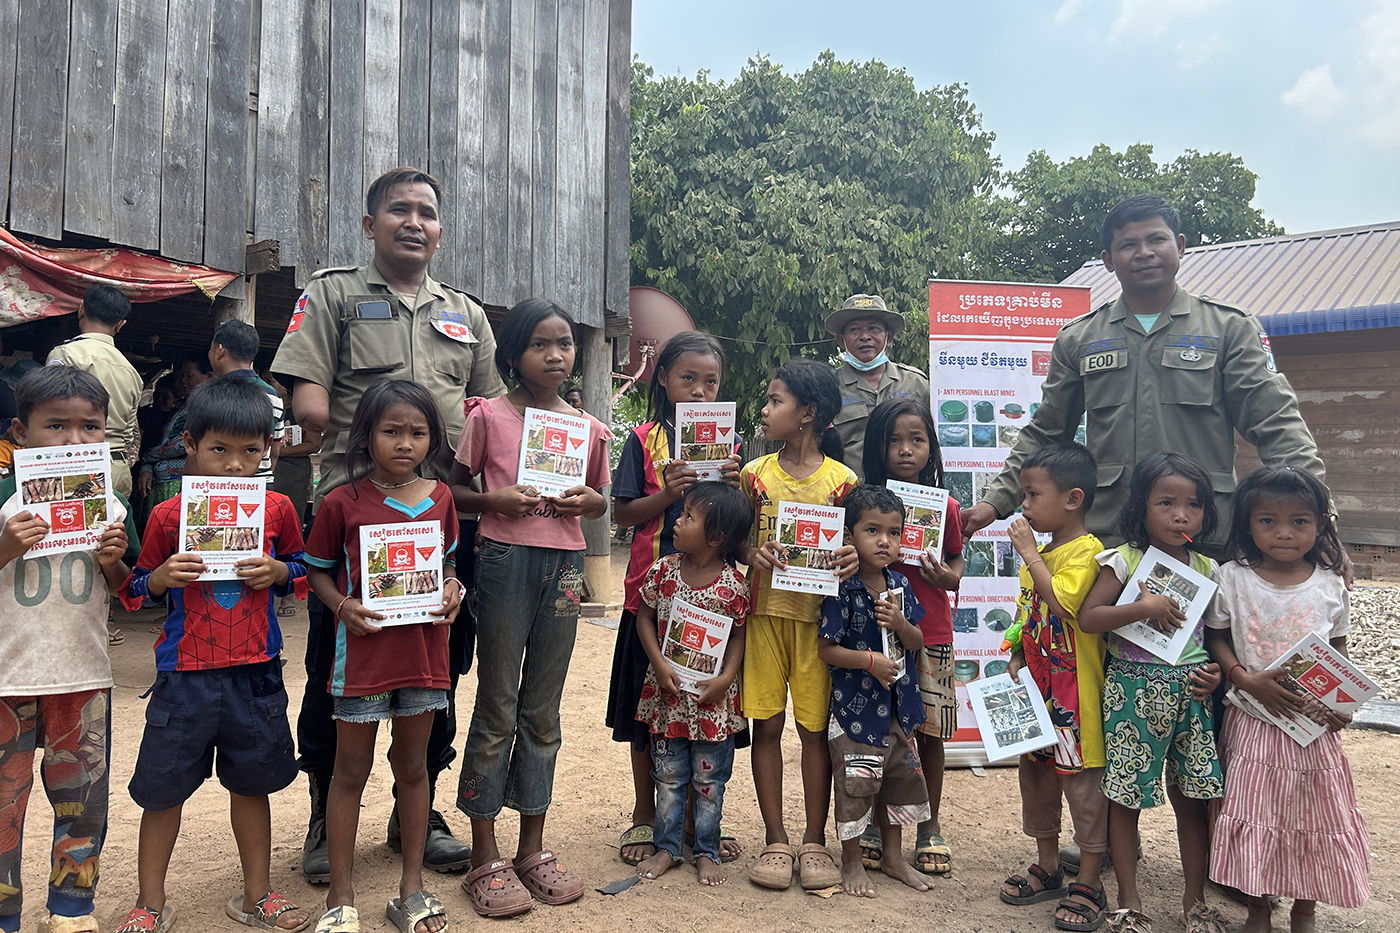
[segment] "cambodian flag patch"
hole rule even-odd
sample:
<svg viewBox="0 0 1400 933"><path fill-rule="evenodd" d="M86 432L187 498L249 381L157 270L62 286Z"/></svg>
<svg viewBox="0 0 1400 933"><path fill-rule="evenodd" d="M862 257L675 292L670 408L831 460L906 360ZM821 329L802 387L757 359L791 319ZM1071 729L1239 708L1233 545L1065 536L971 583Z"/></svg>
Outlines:
<svg viewBox="0 0 1400 933"><path fill-rule="evenodd" d="M1272 353L1269 337L1265 334L1261 333L1260 338L1261 345L1266 355L1266 367L1269 372L1277 372L1274 355Z"/></svg>
<svg viewBox="0 0 1400 933"><path fill-rule="evenodd" d="M308 295L304 293L299 298L295 306L288 325L286 333L291 333L297 331L301 325L308 299Z"/></svg>

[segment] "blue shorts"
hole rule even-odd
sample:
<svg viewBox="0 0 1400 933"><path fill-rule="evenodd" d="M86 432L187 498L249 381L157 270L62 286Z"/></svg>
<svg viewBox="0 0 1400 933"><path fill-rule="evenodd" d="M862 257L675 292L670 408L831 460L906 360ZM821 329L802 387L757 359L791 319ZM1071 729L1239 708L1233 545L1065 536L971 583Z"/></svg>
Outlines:
<svg viewBox="0 0 1400 933"><path fill-rule="evenodd" d="M265 796L289 787L297 773L292 736L287 716L288 698L284 688L280 663L276 659L256 664L203 670L159 672L149 695L144 733L129 790L133 800L145 810L161 811L184 803L214 772L217 757L218 780L230 792L243 796Z"/></svg>
<svg viewBox="0 0 1400 933"><path fill-rule="evenodd" d="M403 687L373 695L358 697L334 697L333 719L351 723L367 723L385 721L393 718L413 716L448 708L447 690L438 688Z"/></svg>

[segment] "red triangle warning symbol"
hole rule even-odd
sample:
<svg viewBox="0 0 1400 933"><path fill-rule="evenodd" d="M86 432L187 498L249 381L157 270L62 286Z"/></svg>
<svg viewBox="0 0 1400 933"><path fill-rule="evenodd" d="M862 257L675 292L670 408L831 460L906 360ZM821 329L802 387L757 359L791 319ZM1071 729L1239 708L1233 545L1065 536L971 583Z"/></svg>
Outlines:
<svg viewBox="0 0 1400 933"><path fill-rule="evenodd" d="M837 529L823 529L822 532L827 541L831 541L837 533Z"/></svg>
<svg viewBox="0 0 1400 933"><path fill-rule="evenodd" d="M730 428L721 428L717 430L719 438L727 438L730 433Z"/></svg>
<svg viewBox="0 0 1400 933"><path fill-rule="evenodd" d="M436 547L426 547L428 548L419 547L417 550L419 554L424 560L429 560L436 550Z"/></svg>
<svg viewBox="0 0 1400 933"><path fill-rule="evenodd" d="M576 449L581 446L584 441L584 438L572 438L571 436L570 441L574 449Z"/></svg>
<svg viewBox="0 0 1400 933"><path fill-rule="evenodd" d="M259 509L259 503L240 503L240 507L246 517L250 517Z"/></svg>
<svg viewBox="0 0 1400 933"><path fill-rule="evenodd" d="M706 637L710 647L713 648L719 644L721 640L719 637L707 634Z"/></svg>
<svg viewBox="0 0 1400 933"><path fill-rule="evenodd" d="M1340 687L1337 691L1336 698L1339 703L1352 703L1356 702L1355 698L1351 697L1343 691Z"/></svg>

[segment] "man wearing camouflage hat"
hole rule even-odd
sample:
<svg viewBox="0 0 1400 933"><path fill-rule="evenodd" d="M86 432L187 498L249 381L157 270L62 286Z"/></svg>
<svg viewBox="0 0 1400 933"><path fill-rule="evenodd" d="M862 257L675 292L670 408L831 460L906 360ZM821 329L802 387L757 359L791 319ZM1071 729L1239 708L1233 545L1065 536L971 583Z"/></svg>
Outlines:
<svg viewBox="0 0 1400 933"><path fill-rule="evenodd" d="M902 314L888 310L880 295L856 294L846 299L841 308L826 317L825 329L837 338L843 361L837 373L842 393L842 407L834 422L843 442L845 463L864 480L862 459L866 426L870 414L879 403L892 399L916 396L928 408L930 388L927 375L921 370L889 360L886 353L889 340L904 328Z"/></svg>

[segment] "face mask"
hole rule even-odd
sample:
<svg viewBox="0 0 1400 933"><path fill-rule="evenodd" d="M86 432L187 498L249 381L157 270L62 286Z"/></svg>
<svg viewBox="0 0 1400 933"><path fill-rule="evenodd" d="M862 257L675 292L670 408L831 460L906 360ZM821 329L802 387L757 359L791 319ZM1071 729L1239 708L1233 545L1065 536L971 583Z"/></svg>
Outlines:
<svg viewBox="0 0 1400 933"><path fill-rule="evenodd" d="M848 351L843 351L843 360L852 367L861 372L867 372L884 365L889 362L886 352L882 350L879 354L868 363L862 362L855 357Z"/></svg>

